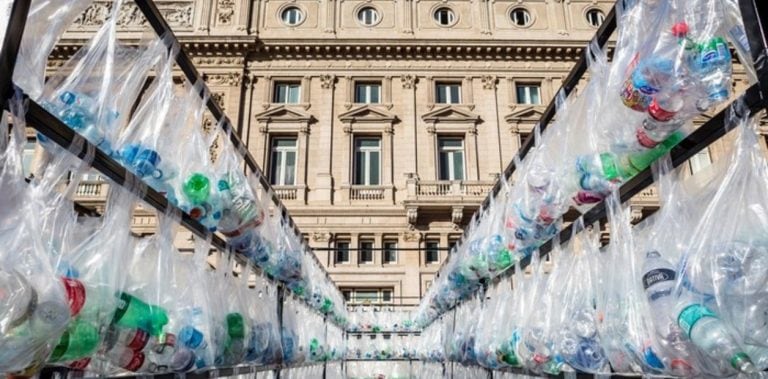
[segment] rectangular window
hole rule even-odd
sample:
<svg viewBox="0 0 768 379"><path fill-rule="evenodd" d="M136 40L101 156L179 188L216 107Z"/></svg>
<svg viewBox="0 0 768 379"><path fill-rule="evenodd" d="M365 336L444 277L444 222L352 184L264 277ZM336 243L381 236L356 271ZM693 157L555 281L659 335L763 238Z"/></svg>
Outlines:
<svg viewBox="0 0 768 379"><path fill-rule="evenodd" d="M336 244L335 259L335 263L339 264L344 263L349 263L349 242L345 241L337 241Z"/></svg>
<svg viewBox="0 0 768 379"><path fill-rule="evenodd" d="M382 261L385 263L397 263L397 241L383 241L383 248L384 246Z"/></svg>
<svg viewBox="0 0 768 379"><path fill-rule="evenodd" d="M380 103L381 88L381 84L377 83L355 83L355 103L374 104Z"/></svg>
<svg viewBox="0 0 768 379"><path fill-rule="evenodd" d="M426 249L425 262L428 264L439 263L439 241L426 241Z"/></svg>
<svg viewBox="0 0 768 379"><path fill-rule="evenodd" d="M448 246L448 251L451 252L452 252L454 248L455 248L458 243L458 240L454 239L450 240L449 239Z"/></svg>
<svg viewBox="0 0 768 379"><path fill-rule="evenodd" d="M359 254L359 263L364 264L373 263L373 255L374 241L364 240L360 241Z"/></svg>
<svg viewBox="0 0 768 379"><path fill-rule="evenodd" d="M710 166L712 162L710 152L708 147L697 153L689 159L690 170L691 174L695 174L701 171Z"/></svg>
<svg viewBox="0 0 768 379"><path fill-rule="evenodd" d="M354 165L354 185L380 185L381 147L380 138L372 137L360 137L355 139L354 144L355 148Z"/></svg>
<svg viewBox="0 0 768 379"><path fill-rule="evenodd" d="M301 84L296 82L276 82L274 89L273 102L281 104L298 104L300 101Z"/></svg>
<svg viewBox="0 0 768 379"><path fill-rule="evenodd" d="M272 185L294 185L295 181L297 162L297 142L296 138L281 138L272 138L270 169L270 180Z"/></svg>
<svg viewBox="0 0 768 379"><path fill-rule="evenodd" d="M392 302L392 291L390 290L382 290L382 302L384 303L388 303Z"/></svg>
<svg viewBox="0 0 768 379"><path fill-rule="evenodd" d="M518 104L522 104L537 105L541 104L540 93L540 86L536 84L518 84L516 88L517 94L517 100Z"/></svg>
<svg viewBox="0 0 768 379"><path fill-rule="evenodd" d="M392 287L386 288L342 288L341 291L350 304L368 304L391 303L394 298L393 294L394 292Z"/></svg>
<svg viewBox="0 0 768 379"><path fill-rule="evenodd" d="M464 180L464 151L463 140L460 138L446 138L440 137L438 141L439 167L439 180Z"/></svg>
<svg viewBox="0 0 768 379"><path fill-rule="evenodd" d="M344 290L342 291L341 291L343 295L344 300L347 302L349 302L351 299L352 291L350 290Z"/></svg>
<svg viewBox="0 0 768 379"><path fill-rule="evenodd" d="M32 164L34 160L36 144L36 140L32 139L29 139L24 146L22 160L23 173L25 177L29 177L31 173L32 169Z"/></svg>
<svg viewBox="0 0 768 379"><path fill-rule="evenodd" d="M355 290L354 294L355 296L355 302L360 303L379 303L379 290Z"/></svg>
<svg viewBox="0 0 768 379"><path fill-rule="evenodd" d="M443 104L457 104L461 103L461 84L457 83L436 83L436 103Z"/></svg>

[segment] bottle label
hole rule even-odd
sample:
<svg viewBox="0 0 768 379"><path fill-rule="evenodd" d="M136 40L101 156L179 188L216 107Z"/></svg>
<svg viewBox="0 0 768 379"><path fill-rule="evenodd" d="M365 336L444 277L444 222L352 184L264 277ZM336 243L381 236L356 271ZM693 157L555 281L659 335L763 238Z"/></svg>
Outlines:
<svg viewBox="0 0 768 379"><path fill-rule="evenodd" d="M77 316L82 309L86 300L86 291L84 285L79 281L75 279L65 278L61 278L65 287L67 297L72 317Z"/></svg>
<svg viewBox="0 0 768 379"><path fill-rule="evenodd" d="M85 370L91 362L91 358L85 358L78 360L74 361L69 364L69 367L76 370Z"/></svg>
<svg viewBox="0 0 768 379"><path fill-rule="evenodd" d="M129 305L131 301L131 296L124 292L121 292L118 297L117 306L113 319L113 323L120 321L127 311Z"/></svg>
<svg viewBox="0 0 768 379"><path fill-rule="evenodd" d="M646 290L650 287L658 283L666 281L670 281L675 280L676 276L676 272L672 269L660 268L651 270L644 274L642 279L644 288Z"/></svg>
<svg viewBox="0 0 768 379"><path fill-rule="evenodd" d="M135 329L133 337L127 345L128 348L134 351L139 351L143 350L146 346L149 340L149 334L141 329Z"/></svg>
<svg viewBox="0 0 768 379"><path fill-rule="evenodd" d="M682 310L678 317L678 323L688 337L690 338L691 330L700 319L707 317L716 317L715 313L704 306L699 304L693 304Z"/></svg>
<svg viewBox="0 0 768 379"><path fill-rule="evenodd" d="M140 352L136 352L131 359L123 368L127 370L132 371L134 372L139 370L142 366L143 365L146 358L144 354Z"/></svg>

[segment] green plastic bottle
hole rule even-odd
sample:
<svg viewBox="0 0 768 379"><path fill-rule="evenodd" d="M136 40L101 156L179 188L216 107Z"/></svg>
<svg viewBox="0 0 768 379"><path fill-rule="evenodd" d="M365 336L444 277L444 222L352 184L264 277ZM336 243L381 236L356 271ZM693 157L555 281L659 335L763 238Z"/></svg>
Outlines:
<svg viewBox="0 0 768 379"><path fill-rule="evenodd" d="M59 340L59 342L55 347L49 361L52 362L67 362L91 356L96 350L100 341L98 327L93 323L81 318L78 318L72 321Z"/></svg>
<svg viewBox="0 0 768 379"><path fill-rule="evenodd" d="M200 173L193 173L183 182L183 192L189 201L195 204L201 204L207 201L210 195L211 187L211 182L206 176Z"/></svg>
<svg viewBox="0 0 768 379"><path fill-rule="evenodd" d="M618 155L614 153L600 153L603 175L606 180L611 181L619 178L624 181L628 180L647 168L655 161L668 152L682 140L685 136L680 131L676 131L659 144L652 148L645 151L631 153L623 155Z"/></svg>
<svg viewBox="0 0 768 379"><path fill-rule="evenodd" d="M122 292L118 294L118 306L114 314L113 323L126 328L137 329L143 329L149 332L151 336L160 337L163 333L163 327L168 324L169 320L166 310L159 306L151 305L128 293Z"/></svg>

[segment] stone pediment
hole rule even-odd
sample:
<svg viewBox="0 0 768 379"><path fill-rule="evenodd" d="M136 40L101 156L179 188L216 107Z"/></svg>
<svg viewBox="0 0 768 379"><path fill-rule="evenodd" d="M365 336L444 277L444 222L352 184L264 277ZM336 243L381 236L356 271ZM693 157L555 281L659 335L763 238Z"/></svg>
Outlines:
<svg viewBox="0 0 768 379"><path fill-rule="evenodd" d="M422 115L422 119L426 122L433 123L480 123L480 116L472 112L453 105L449 105L434 110Z"/></svg>
<svg viewBox="0 0 768 379"><path fill-rule="evenodd" d="M367 104L346 112L339 115L339 119L343 122L350 123L389 123L391 124L397 122L397 117L393 114L377 107Z"/></svg>
<svg viewBox="0 0 768 379"><path fill-rule="evenodd" d="M256 120L262 122L284 122L307 123L314 121L314 117L302 110L284 105L280 105L255 115Z"/></svg>
<svg viewBox="0 0 768 379"><path fill-rule="evenodd" d="M526 106L515 111L505 116L504 118L507 123L529 122L538 122L542 118L543 114L543 106Z"/></svg>

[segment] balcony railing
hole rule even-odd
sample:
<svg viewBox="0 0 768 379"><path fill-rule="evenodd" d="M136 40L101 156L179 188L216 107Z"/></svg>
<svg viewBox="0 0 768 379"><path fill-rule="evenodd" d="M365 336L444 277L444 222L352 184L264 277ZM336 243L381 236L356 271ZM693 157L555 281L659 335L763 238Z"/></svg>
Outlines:
<svg viewBox="0 0 768 379"><path fill-rule="evenodd" d="M350 187L350 192L349 199L355 201L376 201L385 199L385 193L388 187L382 186L374 186L354 185Z"/></svg>
<svg viewBox="0 0 768 379"><path fill-rule="evenodd" d="M409 197L419 199L435 198L454 197L474 197L483 198L490 191L494 183L490 181L428 181L414 180L409 188Z"/></svg>
<svg viewBox="0 0 768 379"><path fill-rule="evenodd" d="M277 197L281 200L287 201L292 200L297 200L300 187L296 186L274 186L273 189Z"/></svg>
<svg viewBox="0 0 768 379"><path fill-rule="evenodd" d="M105 200L108 190L108 183L102 180L86 180L80 182L76 190L75 195L77 200L85 201L92 200Z"/></svg>

